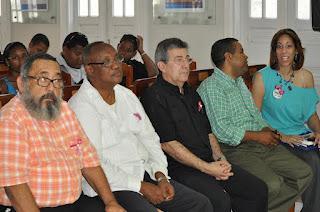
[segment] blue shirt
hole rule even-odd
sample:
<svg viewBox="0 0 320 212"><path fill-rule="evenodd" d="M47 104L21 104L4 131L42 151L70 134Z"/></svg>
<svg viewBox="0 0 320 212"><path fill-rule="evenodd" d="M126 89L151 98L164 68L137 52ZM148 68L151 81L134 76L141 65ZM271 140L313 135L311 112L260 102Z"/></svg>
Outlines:
<svg viewBox="0 0 320 212"><path fill-rule="evenodd" d="M15 95L17 94L17 90L16 89L6 76L1 79L1 81L2 79L5 83L7 87L7 93Z"/></svg>
<svg viewBox="0 0 320 212"><path fill-rule="evenodd" d="M261 110L263 118L265 119L272 128L276 129L281 132L288 135L298 135L303 133L309 130L305 124L308 120L316 111L316 104L318 103L319 99L315 88L304 88L296 86L294 84L283 79L277 70L271 69L269 66L259 71L262 75L264 86L265 91L262 108ZM282 95L279 95L279 91L277 91L276 86L281 86L280 90L284 92Z"/></svg>

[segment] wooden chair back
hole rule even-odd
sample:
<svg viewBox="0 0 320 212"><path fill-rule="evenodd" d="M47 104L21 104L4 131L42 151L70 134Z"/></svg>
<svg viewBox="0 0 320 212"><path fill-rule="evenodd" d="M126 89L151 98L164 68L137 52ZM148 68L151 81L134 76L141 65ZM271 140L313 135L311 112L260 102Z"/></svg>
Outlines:
<svg viewBox="0 0 320 212"><path fill-rule="evenodd" d="M259 65L254 65L248 66L248 71L242 76L244 80L245 83L250 91L252 90L252 80L255 73L266 66L265 64L257 64Z"/></svg>
<svg viewBox="0 0 320 212"><path fill-rule="evenodd" d="M0 109L2 107L12 99L15 95L11 94L0 94Z"/></svg>
<svg viewBox="0 0 320 212"><path fill-rule="evenodd" d="M68 85L70 86L65 86L63 89L63 100L68 101L77 91L80 87L80 85Z"/></svg>
<svg viewBox="0 0 320 212"><path fill-rule="evenodd" d="M201 69L203 70L198 70L190 71L189 76L188 82L190 86L194 88L195 89L199 88L198 87L201 83L204 80L208 77L213 73L213 69Z"/></svg>
<svg viewBox="0 0 320 212"><path fill-rule="evenodd" d="M196 70L196 61L192 61L192 62L189 66L190 71Z"/></svg>
<svg viewBox="0 0 320 212"><path fill-rule="evenodd" d="M153 77L145 78L141 79L137 79L134 83L133 89L132 89L134 93L135 93L137 97L141 97L146 89L152 85L156 80L157 76L155 76Z"/></svg>
<svg viewBox="0 0 320 212"><path fill-rule="evenodd" d="M132 87L134 83L133 74L133 67L130 65L125 64L127 63L122 63L122 66L123 76L125 79L125 86L130 89L132 88L130 87Z"/></svg>
<svg viewBox="0 0 320 212"><path fill-rule="evenodd" d="M71 75L67 73L66 73L63 71L61 71L62 78L64 83L64 86L71 86L71 81L72 83L71 76Z"/></svg>
<svg viewBox="0 0 320 212"><path fill-rule="evenodd" d="M2 76L8 74L9 70L8 66L4 63L0 63L0 76Z"/></svg>

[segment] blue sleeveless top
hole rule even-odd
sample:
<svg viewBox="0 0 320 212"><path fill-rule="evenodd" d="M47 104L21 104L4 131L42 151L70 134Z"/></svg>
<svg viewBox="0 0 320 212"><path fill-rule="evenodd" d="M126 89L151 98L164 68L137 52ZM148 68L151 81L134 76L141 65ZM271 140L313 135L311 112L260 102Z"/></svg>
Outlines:
<svg viewBox="0 0 320 212"><path fill-rule="evenodd" d="M6 76L1 79L1 81L2 79L5 83L7 87L7 92L10 94L16 95L17 94L17 90L16 89Z"/></svg>
<svg viewBox="0 0 320 212"><path fill-rule="evenodd" d="M263 117L272 128L276 129L281 132L288 135L298 135L304 133L309 130L305 124L308 120L316 111L316 106L319 100L317 93L315 88L304 88L295 86L294 84L283 79L279 73L275 70L268 66L259 71L262 75L264 86L265 92L261 112Z"/></svg>

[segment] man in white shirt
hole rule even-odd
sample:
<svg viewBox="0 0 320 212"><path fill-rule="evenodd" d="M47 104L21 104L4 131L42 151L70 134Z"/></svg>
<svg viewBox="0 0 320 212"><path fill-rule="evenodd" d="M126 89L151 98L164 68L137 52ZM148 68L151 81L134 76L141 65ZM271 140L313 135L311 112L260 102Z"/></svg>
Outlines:
<svg viewBox="0 0 320 212"><path fill-rule="evenodd" d="M156 211L156 207L166 211L213 211L212 206L208 199L203 195L172 180L168 181L167 161L165 156L160 147L159 138L151 124L141 104L135 95L128 89L118 84L122 79L121 61L115 49L110 45L103 42L95 42L86 47L83 54L83 59L87 77L77 93L70 99L69 103L71 107L75 112L86 133L97 150L101 161L102 166L108 178L112 190L119 203L126 209L132 211ZM88 201L100 201L96 193L92 190L87 182L83 182L83 190L84 194L88 195Z"/></svg>
<svg viewBox="0 0 320 212"><path fill-rule="evenodd" d="M85 78L85 72L83 67L82 56L83 50L86 45L88 45L88 41L87 37L83 34L78 32L72 32L66 37L63 43L63 47L62 52L58 55L56 59L59 64L61 69L65 74L69 74L71 77L71 82L73 85L82 83L84 78Z"/></svg>

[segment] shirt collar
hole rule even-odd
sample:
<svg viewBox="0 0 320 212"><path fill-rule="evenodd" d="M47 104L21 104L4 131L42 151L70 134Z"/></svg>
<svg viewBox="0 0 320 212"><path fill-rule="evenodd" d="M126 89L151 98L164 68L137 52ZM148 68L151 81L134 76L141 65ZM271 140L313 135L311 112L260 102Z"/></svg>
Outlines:
<svg viewBox="0 0 320 212"><path fill-rule="evenodd" d="M242 77L237 77L239 78L234 79L225 73L220 69L216 67L214 68L214 72L213 74L216 79L224 82L224 84L228 87L233 87L238 85L243 81Z"/></svg>
<svg viewBox="0 0 320 212"><path fill-rule="evenodd" d="M163 79L162 74L160 73L157 78L157 80L161 85L165 87L169 90L174 93L179 94L181 95L180 90L178 86L174 85ZM190 87L186 81L183 86L184 92L184 94L188 93L190 88Z"/></svg>

